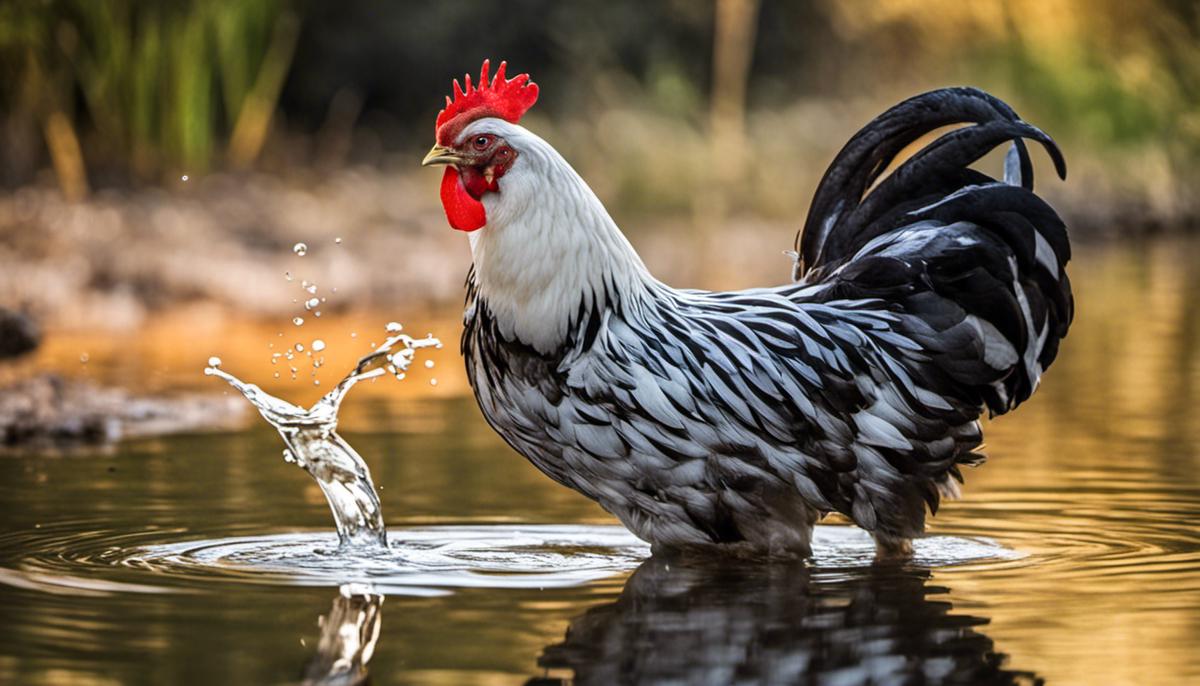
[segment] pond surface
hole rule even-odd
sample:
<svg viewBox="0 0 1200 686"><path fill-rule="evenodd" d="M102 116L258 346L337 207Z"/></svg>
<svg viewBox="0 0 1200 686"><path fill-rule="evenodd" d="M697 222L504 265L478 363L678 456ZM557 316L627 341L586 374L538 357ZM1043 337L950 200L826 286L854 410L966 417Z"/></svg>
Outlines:
<svg viewBox="0 0 1200 686"><path fill-rule="evenodd" d="M1171 684L1200 680L1200 384L1200 243L1165 243L1079 251L1072 268L1079 308L1076 324L1034 401L987 427L988 464L968 472L964 499L943 505L912 566L872 568L868 544L854 529L823 526L813 564L762 567L674 562L655 558L595 505L543 478L489 431L464 389L452 345L437 360L440 385L382 383L347 401L342 433L370 463L398 559L339 559L328 507L313 480L281 459L279 435L250 415L245 430L127 441L111 449L0 455L0 683L191 684L350 683L367 674L374 684L933 683ZM242 339L201 327L119 341L89 336L59 338L38 363L117 382L221 390L199 374L207 355L218 353L243 377L270 376L266 343L275 330L238 334L264 351L241 359L222 348ZM321 391L281 383L273 391L310 403ZM323 321L327 341L350 323ZM81 373L77 359L86 339L92 360ZM458 333L447 325L433 330L448 341Z"/></svg>

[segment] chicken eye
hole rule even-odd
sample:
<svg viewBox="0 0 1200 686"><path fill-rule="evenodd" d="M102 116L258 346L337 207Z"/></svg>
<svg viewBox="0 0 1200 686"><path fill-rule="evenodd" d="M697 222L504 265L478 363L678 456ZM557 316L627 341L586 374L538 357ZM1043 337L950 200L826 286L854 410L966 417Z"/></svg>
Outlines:
<svg viewBox="0 0 1200 686"><path fill-rule="evenodd" d="M487 149L490 145L492 141L492 137L488 135L480 135L473 140L473 144L476 149L481 151Z"/></svg>

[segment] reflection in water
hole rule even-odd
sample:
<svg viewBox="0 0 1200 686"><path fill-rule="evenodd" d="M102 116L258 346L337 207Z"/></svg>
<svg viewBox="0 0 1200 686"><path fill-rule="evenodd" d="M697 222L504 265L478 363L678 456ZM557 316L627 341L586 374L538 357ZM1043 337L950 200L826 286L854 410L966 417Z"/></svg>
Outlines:
<svg viewBox="0 0 1200 686"><path fill-rule="evenodd" d="M347 584L340 587L328 614L319 618L321 631L316 654L312 657L304 671L303 685L308 686L351 686L368 683L368 666L379 638L382 622L381 608L383 596L375 593L369 586Z"/></svg>
<svg viewBox="0 0 1200 686"><path fill-rule="evenodd" d="M758 567L738 566L678 566L655 556L633 573L617 602L591 609L571 622L563 642L547 647L537 663L547 670L547 676L529 680L529 686L662 683L695 684L1038 684L1042 680L1031 673L1004 669L1005 655L994 651L993 640L976 630L988 619L952 613L949 601L937 599L949 590L929 584L930 571L910 568L876 568L824 571L799 565ZM574 676L549 676L566 669Z"/></svg>
<svg viewBox="0 0 1200 686"><path fill-rule="evenodd" d="M948 566L922 561L952 593L918 585L915 595L936 608L953 597L954 611L926 609L934 628L922 629L912 603L877 593L878 609L912 614L905 627L927 638L939 626L960 642L981 641L977 656L1001 649L1016 667L1034 668L1052 684L1200 684L1200 359L1200 240L1079 247L1072 274L1080 305L1067 346L1020 418L987 426L989 464L968 474L965 498L945 505L931 522L935 535L992 538L1021 556ZM292 629L307 629L332 598L327 589L349 578L338 556L307 553L335 547L326 500L315 481L277 458L279 435L261 422L246 432L191 434L125 442L108 453L53 456L17 452L0 463L0 684L125 683L215 684L296 681L316 644L301 647ZM534 521L594 525L612 521L589 501L556 485L512 453L481 419L451 350L426 351L439 367L435 400L427 383L389 382L357 385L338 425L368 461L396 542L410 546L446 543L449 524L465 527L451 552L457 560L497 560L492 538L504 538ZM373 683L506 683L535 673L533 663L548 643L560 643L566 622L621 591L611 577L638 564L645 553L630 549L620 560L538 555L538 567L581 560L584 571L568 568L575 590L511 571L527 557L514 549L501 569L461 575L460 592L390 598L386 643L370 661ZM227 369L254 369L279 327L227 321L161 318L129 338L86 332L51 337L31 365L146 391L216 386L195 373L196 351L222 351ZM899 581L814 570L770 597L792 615L768 613L759 588L703 578L688 601L729 623L742 601L760 615L757 645L770 648L810 641L817 597L842 603ZM320 320L318 334L330 342L324 374L351 368L360 352L346 331L366 331L384 315L370 312ZM614 639L631 633L636 597L660 615L671 597L648 600L631 587L626 601L590 616L607 616ZM388 595L451 585L442 564L424 577L395 585L374 576L360 578ZM312 401L339 379L323 375L321 388L265 380L268 393ZM858 544L838 540L838 558L819 559L820 568L846 568L841 554ZM863 634L863 622L842 614L833 617L844 632ZM591 652L647 660L636 645ZM760 658L747 654L742 674L769 672ZM580 627L554 656L581 650ZM716 590L724 582L741 596L722 606ZM954 615L968 613L990 618L985 630ZM581 679L601 669L575 656ZM433 328L453 337L456 324L441 321ZM688 660L717 659L690 649ZM279 565L264 570L264 551ZM925 657L927 670L946 663ZM788 628L772 635L769 622Z"/></svg>

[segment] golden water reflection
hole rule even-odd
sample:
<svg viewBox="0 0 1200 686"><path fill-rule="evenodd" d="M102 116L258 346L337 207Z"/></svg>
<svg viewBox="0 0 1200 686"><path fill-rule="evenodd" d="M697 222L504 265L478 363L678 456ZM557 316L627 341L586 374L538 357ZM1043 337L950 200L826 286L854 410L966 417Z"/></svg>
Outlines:
<svg viewBox="0 0 1200 686"><path fill-rule="evenodd" d="M585 673L607 675L611 660L634 659L641 640L665 641L662 655L637 669L692 669L693 662L672 667L688 634L663 634L664 622L704 615L733 621L721 640L741 639L751 673L761 674L821 648L867 646L867 632L838 645L837 627L819 628L831 615L844 624L891 608L898 614L891 638L916 641L949 621L966 650L947 659L1007 654L1000 671L1016 679L1035 674L1053 684L1168 684L1200 679L1200 469L1200 348L1200 241L1184 241L1079 249L1071 268L1078 304L1078 317L1057 361L1031 403L986 427L988 464L968 473L964 499L944 506L932 523L935 533L990 536L1027 557L886 577L870 572L827 582L820 569L774 579L771 603L734 579L697 578L680 587L665 584L650 563L632 576L556 592L467 590L443 598L391 599L370 671L373 683L521 683ZM29 366L157 391L182 387L223 390L200 373L208 355L219 354L229 369L296 402L309 402L323 391L307 381L273 380L269 344L322 337L328 343L325 384L341 376L393 318L448 342L435 364L406 382L367 385L346 403L345 433L371 465L390 527L456 522L610 523L612 519L585 499L548 481L489 431L468 395L456 349L457 313L355 313L295 327L240 320L195 307L128 337L71 331L53 338ZM21 455L0 460L0 515L10 531L37 535L35 527L55 523L68 530L182 530L195 537L329 528L327 507L311 479L278 458L280 446L268 429L180 436L127 443L111 454L56 457ZM47 684L63 673L101 684L105 674L146 659L162 679L197 683L252 674L266 681L293 680L314 649L299 645L297 632L312 633L312 618L329 607L329 593L238 591L227 602L169 596L133 599L52 598L45 593L0 586L0 601L12 612L0 630L0 680ZM212 664L190 676L179 666L200 654ZM20 551L3 549L0 567L18 565ZM138 570L117 570L121 581L147 583ZM733 595L745 596L752 609L743 617Z"/></svg>

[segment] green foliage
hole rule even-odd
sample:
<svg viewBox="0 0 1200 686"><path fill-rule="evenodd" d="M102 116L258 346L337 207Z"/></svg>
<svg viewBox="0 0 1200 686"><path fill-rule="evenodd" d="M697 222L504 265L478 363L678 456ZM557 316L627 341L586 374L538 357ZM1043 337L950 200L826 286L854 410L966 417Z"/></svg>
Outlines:
<svg viewBox="0 0 1200 686"><path fill-rule="evenodd" d="M1191 120L1196 116L1195 93L1189 91L1189 80L1200 78L1200 60L1172 68L1172 51L1180 44L1170 40L1157 44L1145 43L1114 57L1111 46L1083 42L1055 51L1038 50L1025 41L1013 40L980 52L975 58L978 72L996 75L1029 106L1028 118L1035 118L1045 127L1061 132L1063 137L1086 143L1096 153L1108 148L1115 152L1156 147L1169 152L1178 165L1194 166L1200 153L1200 130Z"/></svg>
<svg viewBox="0 0 1200 686"><path fill-rule="evenodd" d="M9 72L27 80L26 91L40 94L20 101L9 92L10 106L32 109L39 116L54 108L75 115L76 126L86 122L96 133L90 148L106 157L127 158L136 175L146 178L181 171L200 171L210 166L256 92L278 92L277 84L265 83L259 74L286 72L268 61L290 60L295 27L283 0L198 0L190 3L161 0L44 0L40 2L13 3L0 10L0 50ZM72 102L74 92L82 96L79 103ZM271 49L282 41L286 49Z"/></svg>

